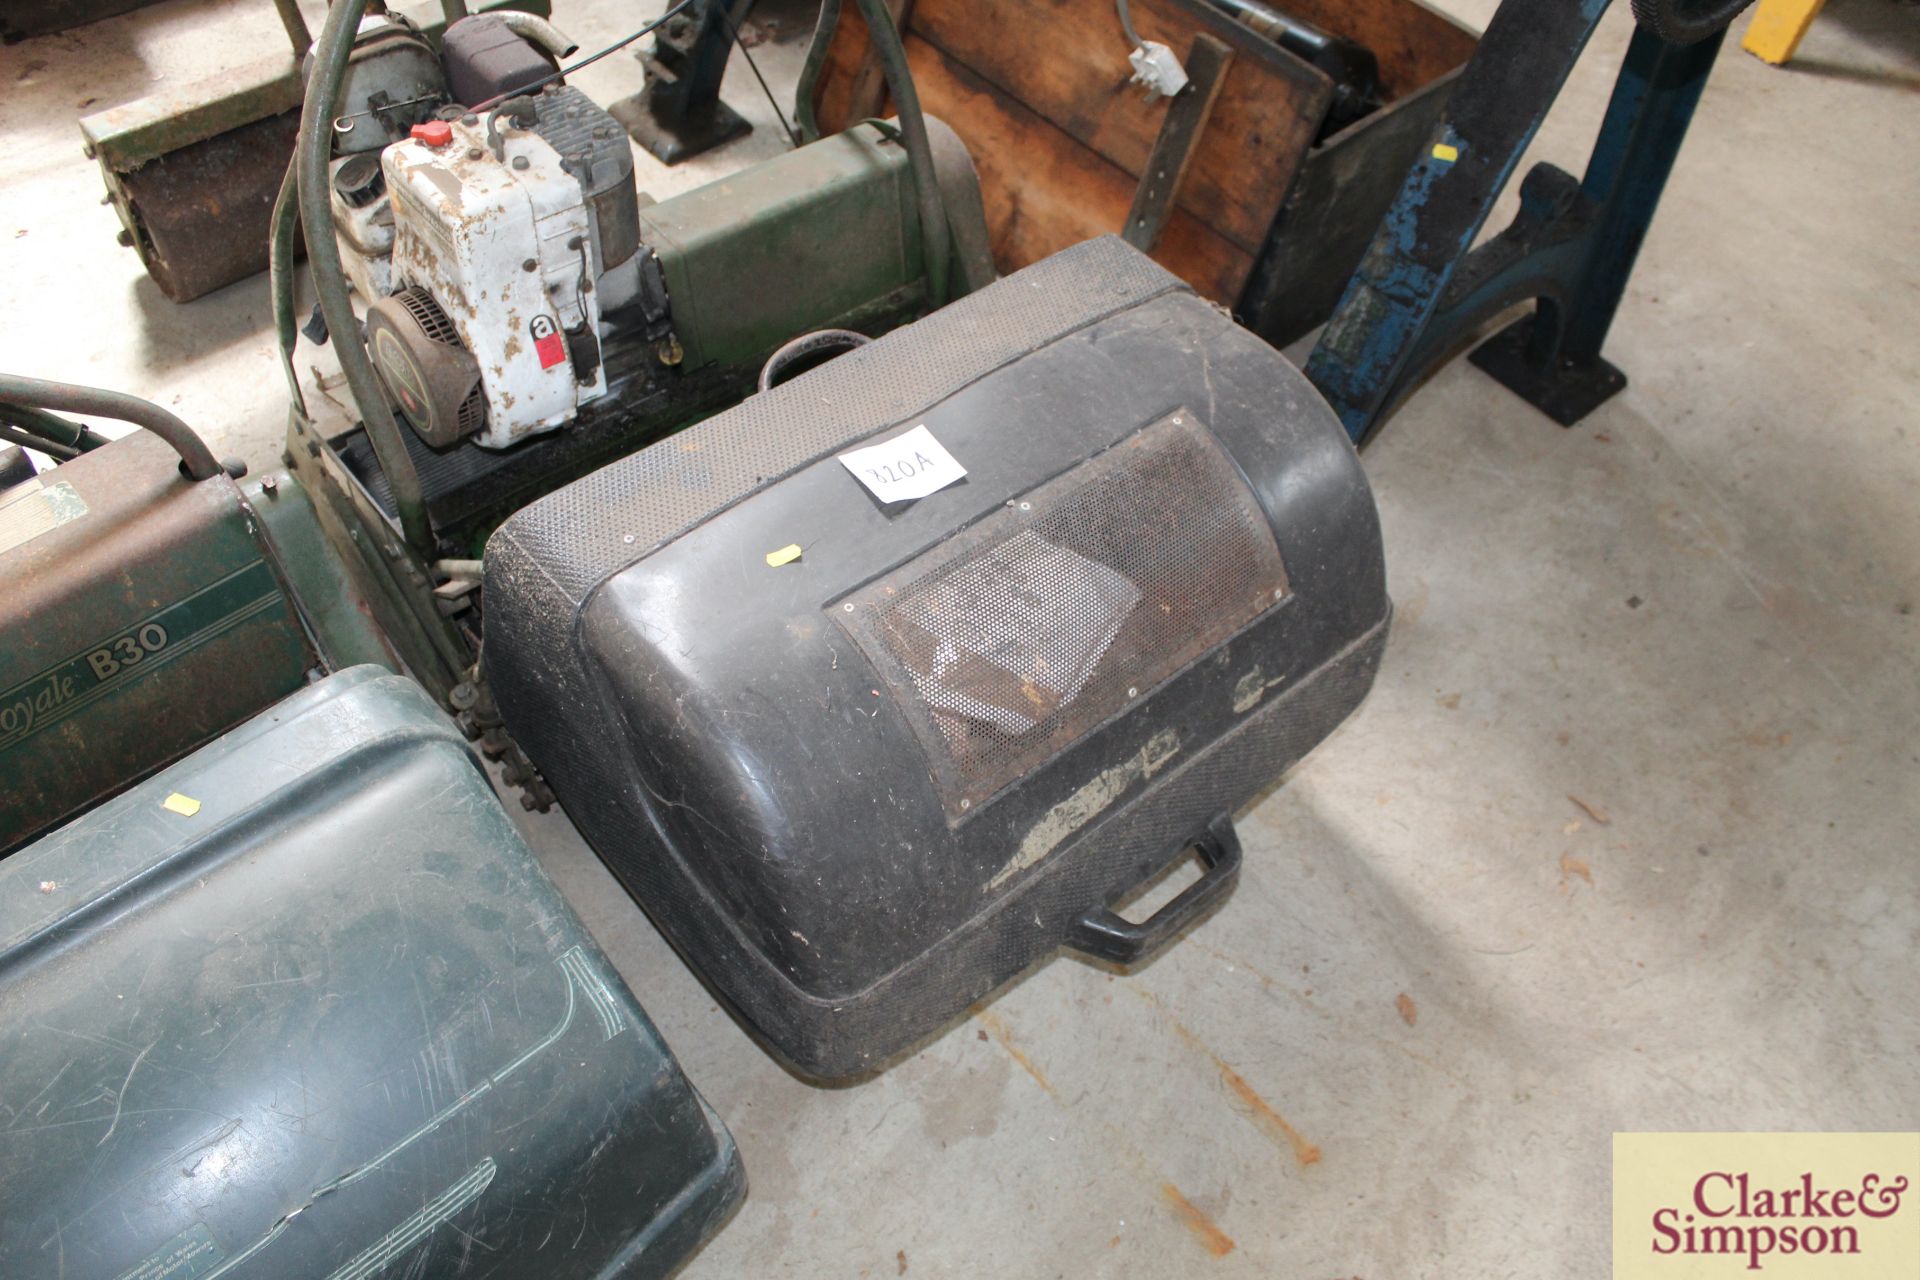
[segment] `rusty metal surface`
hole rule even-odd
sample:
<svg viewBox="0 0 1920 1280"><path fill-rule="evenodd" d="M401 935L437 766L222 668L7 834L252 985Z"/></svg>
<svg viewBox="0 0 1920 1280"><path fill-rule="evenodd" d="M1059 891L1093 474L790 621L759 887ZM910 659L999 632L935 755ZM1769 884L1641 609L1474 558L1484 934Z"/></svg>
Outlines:
<svg viewBox="0 0 1920 1280"><path fill-rule="evenodd" d="M298 109L302 90L297 60L286 51L242 64L217 77L189 83L84 116L80 122L84 151L117 172L128 172L182 148L267 117Z"/></svg>
<svg viewBox="0 0 1920 1280"><path fill-rule="evenodd" d="M182 148L267 117L298 108L303 92L298 56L288 51L277 51L211 77L93 113L79 122L87 155L97 156L115 172L128 172ZM394 10L416 21L427 36L436 42L447 23L437 2L392 5ZM508 8L543 15L551 14L550 0L485 0L470 7L477 13ZM279 162L282 171L291 156L291 146Z"/></svg>
<svg viewBox="0 0 1920 1280"><path fill-rule="evenodd" d="M109 193L150 274L166 295L178 302L188 301L267 268L272 209L298 129L298 111L288 111L192 144L130 172L108 175Z"/></svg>
<svg viewBox="0 0 1920 1280"><path fill-rule="evenodd" d="M175 455L164 443L141 432L84 455L41 477L39 484L61 491L0 538L0 759L0 852L178 757L302 685L317 662L234 483L223 475L195 483L180 476Z"/></svg>
<svg viewBox="0 0 1920 1280"><path fill-rule="evenodd" d="M123 243L131 243L167 297L185 302L267 268L273 202L293 152L303 91L297 52L269 54L219 75L93 113L80 121L85 153L99 161L109 196L124 226ZM437 40L446 23L438 5L414 4L394 8L416 20L429 39ZM507 8L544 15L550 12L549 0L488 0L473 7L479 12Z"/></svg>
<svg viewBox="0 0 1920 1280"><path fill-rule="evenodd" d="M86 154L99 160L109 196L130 242L161 289L174 301L186 302L267 268L272 205L293 153L303 88L296 57L290 51L255 60L219 77L193 83L98 112L80 121ZM551 8L542 0L492 0L477 9L510 8L543 13ZM436 39L445 24L436 7L399 7L417 9L428 37Z"/></svg>

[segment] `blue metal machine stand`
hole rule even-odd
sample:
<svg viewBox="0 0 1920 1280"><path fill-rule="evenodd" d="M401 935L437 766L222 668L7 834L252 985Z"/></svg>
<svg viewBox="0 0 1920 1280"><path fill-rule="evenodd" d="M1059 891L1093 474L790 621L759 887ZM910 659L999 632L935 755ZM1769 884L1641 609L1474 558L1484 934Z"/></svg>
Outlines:
<svg viewBox="0 0 1920 1280"><path fill-rule="evenodd" d="M1685 44L1662 38L1649 0L1635 3L1640 17L1583 181L1550 164L1537 164L1522 181L1520 211L1508 227L1476 249L1478 233L1606 9L1608 0L1509 0L1496 13L1452 95L1428 149L1413 167L1307 363L1306 372L1334 407L1355 443L1365 442L1432 369L1455 354L1486 321L1515 304L1535 300L1534 310L1486 342L1471 357L1474 363L1565 427L1623 388L1627 378L1599 355L1634 262L1737 3L1728 6L1718 28Z"/></svg>

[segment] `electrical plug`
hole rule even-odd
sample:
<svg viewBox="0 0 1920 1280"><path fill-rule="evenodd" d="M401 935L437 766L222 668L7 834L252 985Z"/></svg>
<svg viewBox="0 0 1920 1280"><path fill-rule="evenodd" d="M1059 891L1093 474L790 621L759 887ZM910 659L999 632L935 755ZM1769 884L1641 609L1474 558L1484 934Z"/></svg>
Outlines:
<svg viewBox="0 0 1920 1280"><path fill-rule="evenodd" d="M1130 82L1146 86L1148 102L1159 96L1172 97L1182 91L1189 82L1181 62L1168 46L1154 41L1143 41L1129 56L1129 62L1135 70Z"/></svg>

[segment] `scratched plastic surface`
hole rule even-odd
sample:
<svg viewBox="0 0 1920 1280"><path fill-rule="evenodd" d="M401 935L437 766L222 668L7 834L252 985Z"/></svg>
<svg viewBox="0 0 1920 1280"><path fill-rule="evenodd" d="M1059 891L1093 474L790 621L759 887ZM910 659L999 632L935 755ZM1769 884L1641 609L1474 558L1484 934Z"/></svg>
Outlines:
<svg viewBox="0 0 1920 1280"><path fill-rule="evenodd" d="M1282 357L1120 239L1105 236L1064 251L533 502L505 522L486 545L486 660L501 713L584 834L685 958L777 1055L805 1076L842 1080L883 1069L1019 973L1093 937L1103 959L1113 955L1107 908L1147 882L1273 782L1359 704L1378 669L1389 615L1379 522L1358 458L1317 391ZM967 470L964 482L885 508L837 456L920 425ZM1137 958L1173 938L1226 889L1237 862L1220 857L1206 885L1124 944ZM791 545L805 554L777 567L766 557Z"/></svg>
<svg viewBox="0 0 1920 1280"><path fill-rule="evenodd" d="M644 1014L524 847L462 742L413 684L364 666L307 689L120 798L0 863L0 1276L156 1280L258 1277L643 1276L665 1274L723 1220L744 1189L732 1141L687 1082ZM201 802L191 818L163 805L176 792Z"/></svg>

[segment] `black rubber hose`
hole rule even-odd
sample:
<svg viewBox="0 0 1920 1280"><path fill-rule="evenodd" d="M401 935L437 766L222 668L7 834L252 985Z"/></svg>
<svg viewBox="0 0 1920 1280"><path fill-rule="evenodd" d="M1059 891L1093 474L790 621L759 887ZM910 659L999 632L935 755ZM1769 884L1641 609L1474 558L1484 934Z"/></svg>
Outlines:
<svg viewBox="0 0 1920 1280"><path fill-rule="evenodd" d="M826 329L805 334L784 344L768 358L759 376L758 389L763 392L772 388L792 365L808 357L828 352L837 354L856 349L871 342L869 337L854 331L842 329Z"/></svg>
<svg viewBox="0 0 1920 1280"><path fill-rule="evenodd" d="M837 28L842 0L822 0L819 14L811 43L797 83L794 110L795 121L802 141L808 143L816 141L821 137L813 102L818 76L824 66L829 48Z"/></svg>
<svg viewBox="0 0 1920 1280"><path fill-rule="evenodd" d="M357 336L361 330L349 299L337 241L332 233L328 165L331 155L333 114L366 0L334 0L315 45L296 147L299 215L304 228L310 273L323 317L333 338L335 352L393 498L406 541L424 554L431 554L433 540L418 473L394 418L383 387Z"/></svg>
<svg viewBox="0 0 1920 1280"><path fill-rule="evenodd" d="M159 436L180 455L182 471L196 482L225 473L198 435L181 419L154 403L126 394L100 389L0 373L0 403L57 410L133 423Z"/></svg>
<svg viewBox="0 0 1920 1280"><path fill-rule="evenodd" d="M79 456L81 451L76 448L31 434L8 423L0 422L0 441L5 443L39 451L54 459L57 463L71 460Z"/></svg>
<svg viewBox="0 0 1920 1280"><path fill-rule="evenodd" d="M917 199L927 274L930 306L938 307L946 301L951 249L948 225L936 175L924 117L898 29L883 0L858 0L873 46L883 68L909 158Z"/></svg>
<svg viewBox="0 0 1920 1280"><path fill-rule="evenodd" d="M78 423L40 409L0 403L0 420L20 431L78 452L86 452L109 443L109 439Z"/></svg>

